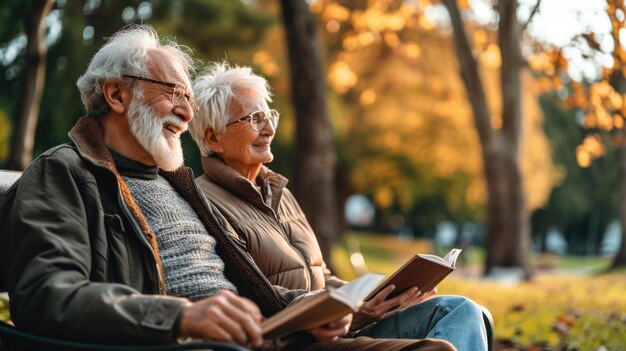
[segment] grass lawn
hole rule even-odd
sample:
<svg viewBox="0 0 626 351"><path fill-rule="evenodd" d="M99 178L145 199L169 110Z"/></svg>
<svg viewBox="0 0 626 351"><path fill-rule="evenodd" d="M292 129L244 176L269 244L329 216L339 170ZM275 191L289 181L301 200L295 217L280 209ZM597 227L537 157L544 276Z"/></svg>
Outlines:
<svg viewBox="0 0 626 351"><path fill-rule="evenodd" d="M464 295L489 308L493 315L496 324L495 333L499 350L548 350L611 351L626 350L626 271L603 274L610 261L600 258L589 259L549 256L534 257L533 261L539 269L531 282L498 282L481 279L480 275L483 253L475 248L461 254L466 255L464 263L438 287L439 294ZM368 270L379 273L391 273L409 257L416 253L433 251L428 242L400 240L396 237L361 234L350 234L333 254L333 262L339 276L345 279L353 279L356 275L351 266L345 243L358 241Z"/></svg>

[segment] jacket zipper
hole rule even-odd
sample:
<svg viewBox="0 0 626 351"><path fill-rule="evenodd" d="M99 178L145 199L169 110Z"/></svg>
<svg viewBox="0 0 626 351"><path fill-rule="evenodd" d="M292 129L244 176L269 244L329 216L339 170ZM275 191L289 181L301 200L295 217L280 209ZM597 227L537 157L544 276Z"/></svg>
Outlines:
<svg viewBox="0 0 626 351"><path fill-rule="evenodd" d="M140 226L136 219L132 214L128 206L123 200L118 188L118 201L122 210L125 214L129 220L134 230L133 231L135 234L146 247L151 254L157 275L156 284L156 292L160 292L161 288L160 284L161 280L160 273L158 268L155 254Z"/></svg>

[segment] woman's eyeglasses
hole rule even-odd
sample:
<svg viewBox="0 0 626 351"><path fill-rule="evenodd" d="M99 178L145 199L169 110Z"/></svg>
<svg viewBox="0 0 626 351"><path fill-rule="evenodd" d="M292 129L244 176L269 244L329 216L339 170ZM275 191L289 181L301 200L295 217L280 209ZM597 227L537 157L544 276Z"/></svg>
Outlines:
<svg viewBox="0 0 626 351"><path fill-rule="evenodd" d="M280 115L278 111L274 109L272 109L268 111L259 111L253 112L227 124L226 123L226 127L236 123L249 123L252 128L257 132L260 132L266 125L269 120L274 129L276 129L278 124Z"/></svg>

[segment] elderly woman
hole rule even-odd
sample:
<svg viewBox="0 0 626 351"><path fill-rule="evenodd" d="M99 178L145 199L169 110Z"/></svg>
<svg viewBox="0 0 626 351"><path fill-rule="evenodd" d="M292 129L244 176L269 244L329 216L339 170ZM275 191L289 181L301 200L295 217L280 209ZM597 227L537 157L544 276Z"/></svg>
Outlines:
<svg viewBox="0 0 626 351"><path fill-rule="evenodd" d="M341 286L344 282L331 274L325 264L315 236L300 207L292 194L286 187L288 180L264 166L273 160L271 146L279 120L279 113L268 106L271 96L266 80L245 67L232 67L226 63L213 63L205 74L198 77L192 86L201 109L190 123L190 131L202 154L203 175L197 178L197 183L206 196L215 204L239 234L238 243L245 248L271 283L289 289L319 290L328 286ZM479 306L464 297L452 296L432 297L436 292L420 292L416 287L388 300L387 295L394 289L391 285L355 312L351 328L353 336L368 336L378 338L436 338L448 340L459 350L487 350L485 326Z"/></svg>

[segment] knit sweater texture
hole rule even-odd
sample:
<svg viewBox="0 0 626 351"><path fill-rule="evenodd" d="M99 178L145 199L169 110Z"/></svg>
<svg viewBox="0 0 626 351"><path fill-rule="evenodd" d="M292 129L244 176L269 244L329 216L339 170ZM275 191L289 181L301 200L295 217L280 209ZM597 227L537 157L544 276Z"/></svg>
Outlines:
<svg viewBox="0 0 626 351"><path fill-rule="evenodd" d="M208 232L191 207L165 179L158 174L158 168L146 166L116 153L112 152L117 167L130 189L137 204L145 216L152 230L156 236L163 267L164 277L169 295L185 297L193 301L213 295L222 289L226 289L236 293L236 287L224 276L224 263L217 253L215 240Z"/></svg>

